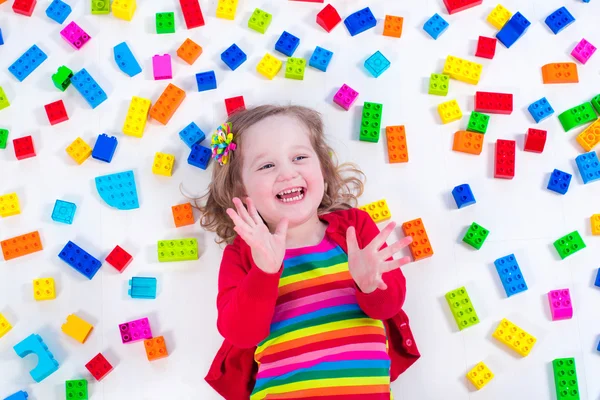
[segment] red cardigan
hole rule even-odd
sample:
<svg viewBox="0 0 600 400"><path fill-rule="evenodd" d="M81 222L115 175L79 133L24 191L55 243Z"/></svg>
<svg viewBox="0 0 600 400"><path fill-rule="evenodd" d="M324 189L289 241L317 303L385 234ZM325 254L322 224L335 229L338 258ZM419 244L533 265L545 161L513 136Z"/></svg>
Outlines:
<svg viewBox="0 0 600 400"><path fill-rule="evenodd" d="M278 274L268 274L260 270L253 261L250 247L238 236L231 245L226 246L220 267L217 299L218 315L217 326L220 333L225 339L213 362L205 379L218 393L228 400L248 400L254 387L258 367L254 360L256 346L268 336L278 296L278 286L282 268ZM406 282L402 270L398 269L384 274L383 278L388 287L385 291L378 289L367 295L357 289L356 294L359 306L369 317L384 321L389 343L389 353L391 360L391 380L394 380L420 357L409 324L408 317L401 308L404 302L406 290ZM346 232L349 226L355 226L359 247L363 248L378 234L379 229L366 212L354 208L322 215L320 219L329 224L325 233L347 253Z"/></svg>

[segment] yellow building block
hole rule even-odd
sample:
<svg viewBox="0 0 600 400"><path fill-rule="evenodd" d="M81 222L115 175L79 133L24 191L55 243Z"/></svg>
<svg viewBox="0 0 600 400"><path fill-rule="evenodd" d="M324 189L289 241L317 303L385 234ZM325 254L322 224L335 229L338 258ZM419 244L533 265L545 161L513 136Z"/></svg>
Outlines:
<svg viewBox="0 0 600 400"><path fill-rule="evenodd" d="M123 134L141 138L143 135L148 116L149 110L151 106L151 100L135 96L133 96L127 113L123 128Z"/></svg>
<svg viewBox="0 0 600 400"><path fill-rule="evenodd" d="M61 330L66 334L79 342L83 344L86 340L90 333L93 328L93 326L84 320L73 314L67 316L67 322L61 326Z"/></svg>
<svg viewBox="0 0 600 400"><path fill-rule="evenodd" d="M16 193L10 193L5 195L0 196L0 216L5 217L11 216L15 215L20 214L20 208L19 201L18 197Z"/></svg>
<svg viewBox="0 0 600 400"><path fill-rule="evenodd" d="M388 207L386 200L384 199L378 201L370 203L358 208L368 213L371 217L375 223L380 223L379 222L387 220L391 218L391 213Z"/></svg>
<svg viewBox="0 0 600 400"><path fill-rule="evenodd" d="M234 20L238 3L238 0L219 0L217 5L216 12L216 17L224 19Z"/></svg>
<svg viewBox="0 0 600 400"><path fill-rule="evenodd" d="M66 149L67 154L76 162L81 165L85 160L91 156L92 152L92 148L82 139L79 137L69 145Z"/></svg>
<svg viewBox="0 0 600 400"><path fill-rule="evenodd" d="M524 357L529 354L537 340L537 339L514 324L505 318L504 318L497 327L492 336L512 349Z"/></svg>
<svg viewBox="0 0 600 400"><path fill-rule="evenodd" d="M591 226L591 230L593 235L600 235L600 214L595 214L590 218Z"/></svg>
<svg viewBox="0 0 600 400"><path fill-rule="evenodd" d="M483 66L481 64L452 56L447 56L442 73L448 75L453 79L474 85L478 84L482 71Z"/></svg>
<svg viewBox="0 0 600 400"><path fill-rule="evenodd" d="M443 124L444 124L458 120L462 118L462 113L458 104L455 99L454 100L442 103L438 106L438 112Z"/></svg>
<svg viewBox="0 0 600 400"><path fill-rule="evenodd" d="M261 60L257 66L257 71L264 76L269 79L273 79L274 76L281 70L282 66L282 61L278 60L277 58L267 53Z"/></svg>
<svg viewBox="0 0 600 400"><path fill-rule="evenodd" d="M505 8L500 4L498 4L487 17L487 21L495 27L496 29L500 30L512 16L512 13Z"/></svg>
<svg viewBox="0 0 600 400"><path fill-rule="evenodd" d="M10 324L2 314L0 312L0 338L2 338L6 333L12 329L12 327Z"/></svg>
<svg viewBox="0 0 600 400"><path fill-rule="evenodd" d="M41 278L33 280L33 289L34 297L36 301L47 300L51 300L56 298L55 283L53 278Z"/></svg>
<svg viewBox="0 0 600 400"><path fill-rule="evenodd" d="M152 171L155 174L167 176L171 176L174 164L175 159L174 155L157 152L155 156Z"/></svg>
<svg viewBox="0 0 600 400"><path fill-rule="evenodd" d="M494 375L484 363L480 362L471 370L466 375L468 380L479 390L486 385L493 379Z"/></svg>
<svg viewBox="0 0 600 400"><path fill-rule="evenodd" d="M576 137L577 142L583 147L586 152L591 151L600 141L600 118L593 123L589 126Z"/></svg>
<svg viewBox="0 0 600 400"><path fill-rule="evenodd" d="M136 9L136 0L114 0L112 4L112 12L115 17L128 21L131 21L132 18Z"/></svg>

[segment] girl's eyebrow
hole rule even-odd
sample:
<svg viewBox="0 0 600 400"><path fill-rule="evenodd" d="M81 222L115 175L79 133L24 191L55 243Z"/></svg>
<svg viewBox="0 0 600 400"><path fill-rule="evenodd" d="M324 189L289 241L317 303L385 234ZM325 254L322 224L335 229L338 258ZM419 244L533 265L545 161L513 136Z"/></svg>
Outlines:
<svg viewBox="0 0 600 400"><path fill-rule="evenodd" d="M262 161L262 159L268 157L268 153L266 152L262 152L257 155L254 159L252 163L252 165L259 164L259 161ZM303 150L308 152L312 152L312 148L304 145L294 145L291 150Z"/></svg>

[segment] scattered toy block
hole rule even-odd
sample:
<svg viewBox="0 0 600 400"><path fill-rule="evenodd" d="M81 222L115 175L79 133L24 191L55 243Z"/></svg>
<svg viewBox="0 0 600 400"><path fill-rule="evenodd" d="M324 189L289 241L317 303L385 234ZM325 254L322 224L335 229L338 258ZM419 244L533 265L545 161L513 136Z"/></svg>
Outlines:
<svg viewBox="0 0 600 400"><path fill-rule="evenodd" d="M71 82L76 89L84 98L93 109L94 109L108 98L104 91L84 68L71 78Z"/></svg>
<svg viewBox="0 0 600 400"><path fill-rule="evenodd" d="M80 50L91 38L88 34L73 21L60 31L60 34L63 38L68 43L76 50Z"/></svg>
<svg viewBox="0 0 600 400"><path fill-rule="evenodd" d="M188 147L192 148L194 144L199 143L205 139L205 135L195 123L191 122L188 126L178 133L181 139Z"/></svg>
<svg viewBox="0 0 600 400"><path fill-rule="evenodd" d="M591 103L594 108L596 111L596 112L600 113L600 95L598 95L593 98L592 97Z"/></svg>
<svg viewBox="0 0 600 400"><path fill-rule="evenodd" d="M131 255L121 247L117 245L106 258L106 261L111 265L118 271L122 273L125 268L131 263L133 259Z"/></svg>
<svg viewBox="0 0 600 400"><path fill-rule="evenodd" d="M74 314L67 315L66 322L61 327L62 332L79 342L83 344L87 339L93 328L93 326L81 318Z"/></svg>
<svg viewBox="0 0 600 400"><path fill-rule="evenodd" d="M99 135L97 139L94 147L92 153L92 157L105 162L110 163L115 151L118 144L116 137L107 135L103 133Z"/></svg>
<svg viewBox="0 0 600 400"><path fill-rule="evenodd" d="M207 168L210 161L212 152L211 149L200 145L199 143L193 145L190 153L187 160L188 164L205 170Z"/></svg>
<svg viewBox="0 0 600 400"><path fill-rule="evenodd" d="M205 25L205 23L199 2L198 0L179 0L181 9L185 20L187 29L191 29Z"/></svg>
<svg viewBox="0 0 600 400"><path fill-rule="evenodd" d="M4 240L0 242L5 262L7 261L36 252L43 250L43 246L38 231L34 231L29 233Z"/></svg>
<svg viewBox="0 0 600 400"><path fill-rule="evenodd" d="M515 13L495 36L506 48L510 48L527 30L531 24L520 12Z"/></svg>
<svg viewBox="0 0 600 400"><path fill-rule="evenodd" d="M0 110L1 110L10 106L10 103L2 87L0 85Z"/></svg>
<svg viewBox="0 0 600 400"><path fill-rule="evenodd" d="M181 238L183 239L164 240L158 241L157 245L158 257L159 262L169 262L193 260L198 260L198 244L196 238Z"/></svg>
<svg viewBox="0 0 600 400"><path fill-rule="evenodd" d="M4 315L0 313L0 338L1 338L9 332L12 328L11 324L8 321L4 316Z"/></svg>
<svg viewBox="0 0 600 400"><path fill-rule="evenodd" d="M0 128L0 149L6 149L7 144L8 140L9 131L6 129Z"/></svg>
<svg viewBox="0 0 600 400"><path fill-rule="evenodd" d="M300 42L300 39L286 31L284 31L276 43L275 50L287 56L288 57L292 57Z"/></svg>
<svg viewBox="0 0 600 400"><path fill-rule="evenodd" d="M549 15L545 20L546 24L555 35L563 30L576 20L564 6L558 9Z"/></svg>
<svg viewBox="0 0 600 400"><path fill-rule="evenodd" d="M490 92L483 92L477 91L475 94L475 111L491 114L501 114L510 115L513 110L513 94Z"/></svg>
<svg viewBox="0 0 600 400"><path fill-rule="evenodd" d="M543 152L545 146L547 135L547 131L529 128L526 136L524 150L532 152L541 153Z"/></svg>
<svg viewBox="0 0 600 400"><path fill-rule="evenodd" d="M69 380L65 381L65 392L67 400L88 400L88 395L87 380L83 379L78 380Z"/></svg>
<svg viewBox="0 0 600 400"><path fill-rule="evenodd" d="M71 79L74 73L68 68L64 66L60 66L55 74L52 75L52 80L56 88L64 92L68 87L71 83Z"/></svg>
<svg viewBox="0 0 600 400"><path fill-rule="evenodd" d="M33 291L35 301L51 300L56 298L55 283L53 278L42 278L33 280Z"/></svg>
<svg viewBox="0 0 600 400"><path fill-rule="evenodd" d="M452 78L467 83L475 85L479 82L481 75L483 66L481 64L462 59L452 56L447 56L443 69L443 73L450 76Z"/></svg>
<svg viewBox="0 0 600 400"><path fill-rule="evenodd" d="M306 60L301 58L289 57L286 62L286 66L285 77L289 79L304 80L304 75L306 64Z"/></svg>
<svg viewBox="0 0 600 400"><path fill-rule="evenodd" d="M144 341L147 357L149 361L153 361L162 358L167 357L168 353L165 341L163 336L158 336L158 337L147 339Z"/></svg>
<svg viewBox="0 0 600 400"><path fill-rule="evenodd" d="M383 105L378 103L365 102L363 108L361 120L361 128L359 138L360 141L378 142L381 128L382 111Z"/></svg>
<svg viewBox="0 0 600 400"><path fill-rule="evenodd" d="M27 392L25 391L20 391L18 392L17 392L4 399L5 400L27 400L27 399L29 396Z"/></svg>
<svg viewBox="0 0 600 400"><path fill-rule="evenodd" d="M127 322L119 325L119 328L122 341L123 344L132 343L142 340L153 338L150 325L148 318L147 317L136 320Z"/></svg>
<svg viewBox="0 0 600 400"><path fill-rule="evenodd" d="M560 114L559 114L558 118L563 128L566 132L573 128L587 124L587 123L595 121L597 118L595 111L590 102L586 102L582 104L567 110Z"/></svg>
<svg viewBox="0 0 600 400"><path fill-rule="evenodd" d="M473 222L467 231L464 237L463 236L463 241L478 250L482 247L489 234L489 231L481 226L474 222Z"/></svg>
<svg viewBox="0 0 600 400"><path fill-rule="evenodd" d="M388 15L385 16L383 35L389 37L400 38L402 33L403 23L403 17Z"/></svg>
<svg viewBox="0 0 600 400"><path fill-rule="evenodd" d="M221 54L221 60L233 71L235 70L242 64L247 60L246 54L234 43L227 49Z"/></svg>
<svg viewBox="0 0 600 400"><path fill-rule="evenodd" d="M537 123L538 123L554 114L554 110L550 104L545 97L544 97L537 101L536 101L529 106L528 109L529 112L535 121Z"/></svg>
<svg viewBox="0 0 600 400"><path fill-rule="evenodd" d="M172 79L172 71L171 58L169 54L163 54L162 56L157 54L152 57L153 70L154 80Z"/></svg>
<svg viewBox="0 0 600 400"><path fill-rule="evenodd" d="M156 299L156 278L150 277L133 277L129 282L129 286L128 293L132 298L145 299Z"/></svg>
<svg viewBox="0 0 600 400"><path fill-rule="evenodd" d="M129 106L125 121L122 130L125 135L127 135L141 138L143 135L148 116L149 110L151 106L151 100L134 96L133 96Z"/></svg>
<svg viewBox="0 0 600 400"><path fill-rule="evenodd" d="M574 47L571 53L572 56L583 64L586 64L587 62L595 52L597 48L589 42L584 38Z"/></svg>
<svg viewBox="0 0 600 400"><path fill-rule="evenodd" d="M282 66L282 62L275 57L267 53L266 53L257 66L256 70L262 75L271 80L272 80L275 75L281 70Z"/></svg>
<svg viewBox="0 0 600 400"><path fill-rule="evenodd" d="M430 77L428 93L432 95L446 96L448 94L449 84L449 79L450 79L449 75L432 73Z"/></svg>
<svg viewBox="0 0 600 400"><path fill-rule="evenodd" d="M110 13L110 0L91 0L91 13L95 15L108 14Z"/></svg>
<svg viewBox="0 0 600 400"><path fill-rule="evenodd" d="M99 260L95 258L74 243L70 241L64 246L58 257L78 272L91 280L100 268L102 264Z"/></svg>
<svg viewBox="0 0 600 400"><path fill-rule="evenodd" d="M452 14L469 9L478 5L481 5L483 0L443 0L449 14Z"/></svg>
<svg viewBox="0 0 600 400"><path fill-rule="evenodd" d="M2 218L20 214L21 210L20 211L19 199L17 194L18 193L14 192L0 196L0 215Z"/></svg>
<svg viewBox="0 0 600 400"><path fill-rule="evenodd" d="M238 4L238 0L218 0L216 11L216 17L224 19L234 20Z"/></svg>
<svg viewBox="0 0 600 400"><path fill-rule="evenodd" d="M585 151L591 151L600 141L600 119L589 126L576 137L576 141L582 146Z"/></svg>
<svg viewBox="0 0 600 400"><path fill-rule="evenodd" d="M377 223L387 220L391 218L391 214L385 199L383 199L378 201L367 204L358 208L361 210L367 212L374 222Z"/></svg>
<svg viewBox="0 0 600 400"><path fill-rule="evenodd" d="M200 46L189 38L187 38L177 50L177 55L183 60L190 65L194 63L202 53L203 50L201 46Z"/></svg>
<svg viewBox="0 0 600 400"><path fill-rule="evenodd" d="M216 89L217 87L216 78L213 70L205 72L196 74L196 79L198 90L199 92Z"/></svg>
<svg viewBox="0 0 600 400"><path fill-rule="evenodd" d="M600 235L600 214L594 214L590 219L592 236L593 235Z"/></svg>
<svg viewBox="0 0 600 400"><path fill-rule="evenodd" d="M573 315L573 311L569 289L561 289L559 290L553 290L548 293L548 299L551 313L553 321L567 319L571 319Z"/></svg>
<svg viewBox="0 0 600 400"><path fill-rule="evenodd" d="M131 21L135 12L137 5L135 0L113 0L112 5L112 12L115 17L121 19L128 21Z"/></svg>
<svg viewBox="0 0 600 400"><path fill-rule="evenodd" d="M510 179L514 178L515 170L515 151L516 145L514 140L508 140L498 139L495 148L495 160L494 177L497 178Z"/></svg>
<svg viewBox="0 0 600 400"><path fill-rule="evenodd" d="M488 367L482 362L480 362L472 369L466 375L468 380L479 390L489 383L494 377L494 375Z"/></svg>
<svg viewBox="0 0 600 400"><path fill-rule="evenodd" d="M404 125L397 126L386 126L386 137L387 141L388 157L389 163L401 163L408 162L409 158L408 153L405 129Z"/></svg>
<svg viewBox="0 0 600 400"><path fill-rule="evenodd" d="M483 134L466 131L457 131L454 136L453 146L453 150L455 151L467 153L477 155L481 154L483 148L483 144L484 136Z"/></svg>
<svg viewBox="0 0 600 400"><path fill-rule="evenodd" d="M13 348L16 354L21 358L23 358L30 354L36 354L38 361L36 367L30 371L30 375L35 381L39 383L58 370L59 364L54 358L48 347L44 342L40 335L32 334L14 346Z"/></svg>
<svg viewBox="0 0 600 400"><path fill-rule="evenodd" d="M113 370L113 367L100 352L93 359L88 362L85 366L92 375L97 381L101 380ZM113 3L113 14L114 12L114 2ZM114 1L119 1L115 0Z"/></svg>
<svg viewBox="0 0 600 400"><path fill-rule="evenodd" d="M88 158L92 155L92 148L82 139L78 137L78 138L69 145L66 149L67 154L76 162L80 165Z"/></svg>
<svg viewBox="0 0 600 400"><path fill-rule="evenodd" d="M445 297L459 329L462 330L471 326L478 324L480 321L473 306L470 298L464 286L446 293Z"/></svg>
<svg viewBox="0 0 600 400"><path fill-rule="evenodd" d="M494 26L497 30L501 30L511 17L512 16L511 12L504 8L502 5L498 4L487 17L487 21Z"/></svg>
<svg viewBox="0 0 600 400"><path fill-rule="evenodd" d="M14 13L23 15L31 17L37 3L37 0L15 0L12 7Z"/></svg>
<svg viewBox="0 0 600 400"><path fill-rule="evenodd" d="M244 100L243 96L238 96L234 97L225 99L226 112L227 112L228 117L232 115L234 113L238 111L242 111L246 109Z"/></svg>
<svg viewBox="0 0 600 400"><path fill-rule="evenodd" d="M45 12L48 17L49 18L60 24L64 23L64 22L71 12L72 10L70 6L61 0L53 0L47 8Z"/></svg>
<svg viewBox="0 0 600 400"><path fill-rule="evenodd" d="M115 62L120 70L126 74L130 77L136 76L138 74L142 71L141 67L130 49L126 43L122 42L113 48L113 55Z"/></svg>
<svg viewBox="0 0 600 400"><path fill-rule="evenodd" d="M351 14L344 20L344 24L352 37L363 32L376 26L377 21L369 7L366 7L356 12Z"/></svg>
<svg viewBox="0 0 600 400"><path fill-rule="evenodd" d="M476 56L489 59L494 59L495 54L497 39L481 36L479 36L478 43L475 55Z"/></svg>
<svg viewBox="0 0 600 400"><path fill-rule="evenodd" d="M180 227L194 224L194 217L191 203L187 202L189 203L179 204L181 205L172 206L172 211L174 222L176 227Z"/></svg>
<svg viewBox="0 0 600 400"><path fill-rule="evenodd" d="M559 255L563 260L567 257L585 248L586 246L580 235L578 231L574 231L560 238L554 242L554 246L557 251Z"/></svg>
<svg viewBox="0 0 600 400"><path fill-rule="evenodd" d="M33 140L31 136L26 136L19 138L13 139L13 144L15 156L18 160L22 160L36 156Z"/></svg>
<svg viewBox="0 0 600 400"><path fill-rule="evenodd" d="M507 297L526 291L528 288L517 261L513 253L509 255L498 259L494 263L499 277L506 293Z"/></svg>
<svg viewBox="0 0 600 400"><path fill-rule="evenodd" d="M435 40L442 34L446 31L449 26L448 22L443 19L443 18L436 13L426 21L422 29L428 34Z"/></svg>
<svg viewBox="0 0 600 400"><path fill-rule="evenodd" d="M576 63L551 63L543 66L542 71L543 83L546 84L574 83L579 83L577 67Z"/></svg>
<svg viewBox="0 0 600 400"><path fill-rule="evenodd" d="M170 83L169 84L151 108L149 115L156 120L164 125L166 125L186 97L185 91Z"/></svg>
<svg viewBox="0 0 600 400"><path fill-rule="evenodd" d="M504 318L497 327L492 336L512 349L522 356L525 357L530 353L537 340L537 339L510 321Z"/></svg>
<svg viewBox="0 0 600 400"><path fill-rule="evenodd" d="M575 361L574 358L561 358L557 359L554 359L552 363L557 400L578 400L580 399L576 369Z"/></svg>
<svg viewBox="0 0 600 400"><path fill-rule="evenodd" d="M350 110L349 109L356 100L359 94L359 93L354 90L344 83L342 86L334 96L333 101L347 111Z"/></svg>
<svg viewBox="0 0 600 400"><path fill-rule="evenodd" d="M11 65L10 65L8 69L15 78L21 82L25 79L43 63L47 59L47 55L36 45L33 45L20 57ZM0 109L5 108L0 105ZM16 4L20 0L16 0ZM2 96L5 93L1 92Z"/></svg>
<svg viewBox="0 0 600 400"><path fill-rule="evenodd" d="M159 34L164 34L175 33L175 27L174 12L163 12L161 13L156 13L155 17L156 33Z"/></svg>
<svg viewBox="0 0 600 400"><path fill-rule="evenodd" d="M458 209L477 203L469 185L467 184L457 185L452 191L452 194L455 201Z"/></svg>
<svg viewBox="0 0 600 400"><path fill-rule="evenodd" d="M443 124L449 123L458 120L462 118L462 112L456 100L450 100L452 101L445 102L438 105L438 112L441 120Z"/></svg>
<svg viewBox="0 0 600 400"><path fill-rule="evenodd" d="M74 216L76 209L76 205L73 203L61 200L56 200L51 217L54 221L63 223L68 224L72 224Z"/></svg>
<svg viewBox="0 0 600 400"><path fill-rule="evenodd" d="M489 122L490 117L487 115L479 113L480 112L473 111L470 116L468 125L467 130L473 132L484 134L486 133Z"/></svg>
<svg viewBox="0 0 600 400"><path fill-rule="evenodd" d="M365 61L364 65L367 70L376 78L378 77L385 71L389 68L391 64L389 60L379 51L377 51Z"/></svg>
<svg viewBox="0 0 600 400"><path fill-rule="evenodd" d="M174 155L158 152L155 155L152 170L154 174L166 176L171 176L174 165L175 158Z"/></svg>
<svg viewBox="0 0 600 400"><path fill-rule="evenodd" d="M582 154L576 157L576 163L584 184L600 180L600 162L596 153L592 151L584 154Z"/></svg>
<svg viewBox="0 0 600 400"><path fill-rule="evenodd" d="M272 20L272 14L269 13L258 8L256 8L248 21L248 27L262 34L264 34L270 25Z"/></svg>
<svg viewBox="0 0 600 400"><path fill-rule="evenodd" d="M325 30L328 32L332 32L330 31L341 22L341 18L337 10L331 4L327 4L317 15L316 20L317 24L321 26Z"/></svg>
<svg viewBox="0 0 600 400"><path fill-rule="evenodd" d="M411 243L409 248L415 262L416 261L432 256L434 252L430 243L428 236L421 218L418 218L414 220L408 221L402 224L402 229L405 236L409 235L413 237L413 242Z"/></svg>
<svg viewBox="0 0 600 400"><path fill-rule="evenodd" d="M53 125L69 120L63 101L59 99L58 101L45 105L45 110L49 121L51 125Z"/></svg>

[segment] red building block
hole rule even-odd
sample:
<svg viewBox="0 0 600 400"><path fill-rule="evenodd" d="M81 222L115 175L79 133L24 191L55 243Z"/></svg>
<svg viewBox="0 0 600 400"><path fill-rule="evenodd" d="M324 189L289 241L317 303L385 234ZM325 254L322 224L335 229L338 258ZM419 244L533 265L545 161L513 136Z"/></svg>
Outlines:
<svg viewBox="0 0 600 400"><path fill-rule="evenodd" d="M58 100L58 101L45 105L45 109L48 117L48 119L51 125L54 125L58 123L66 121L69 119L63 102L62 100Z"/></svg>
<svg viewBox="0 0 600 400"><path fill-rule="evenodd" d="M92 360L85 365L88 370L94 377L98 381L102 380L108 373L112 371L113 367L105 358L100 352Z"/></svg>
<svg viewBox="0 0 600 400"><path fill-rule="evenodd" d="M107 262L120 272L121 272L130 264L132 260L132 256L127 252L119 246L117 245L106 258Z"/></svg>
<svg viewBox="0 0 600 400"><path fill-rule="evenodd" d="M449 14L453 14L470 8L479 5L481 5L483 0L443 0Z"/></svg>
<svg viewBox="0 0 600 400"><path fill-rule="evenodd" d="M238 97L234 97L225 99L225 104L228 116L232 115L235 111L245 110L245 104L243 96L236 96Z"/></svg>
<svg viewBox="0 0 600 400"><path fill-rule="evenodd" d="M515 151L516 145L514 140L508 140L498 139L495 148L495 162L494 177L497 178L510 179L514 178L515 172Z"/></svg>
<svg viewBox="0 0 600 400"><path fill-rule="evenodd" d="M475 95L475 111L484 113L503 114L511 114L513 110L513 95L511 94L488 92L481 92L477 91Z"/></svg>
<svg viewBox="0 0 600 400"><path fill-rule="evenodd" d="M335 8L331 4L327 4L317 15L316 22L328 32L330 32L337 24L341 22L341 18L339 14Z"/></svg>
<svg viewBox="0 0 600 400"><path fill-rule="evenodd" d="M495 38L491 38L482 36L479 36L477 48L475 55L476 56L484 58L493 59L495 53L497 40Z"/></svg>
<svg viewBox="0 0 600 400"><path fill-rule="evenodd" d="M198 0L180 0L180 5L183 13L187 28L190 29L206 25L205 23Z"/></svg>
<svg viewBox="0 0 600 400"><path fill-rule="evenodd" d="M33 141L31 136L27 136L19 138L13 140L13 144L16 158L20 160L36 156L34 145Z"/></svg>
<svg viewBox="0 0 600 400"><path fill-rule="evenodd" d="M12 7L14 12L18 14L21 14L27 16L31 16L33 12L37 2L37 0L15 0Z"/></svg>
<svg viewBox="0 0 600 400"><path fill-rule="evenodd" d="M547 131L529 128L528 132L526 135L524 150L527 151L539 153L543 152L545 146L547 135Z"/></svg>

